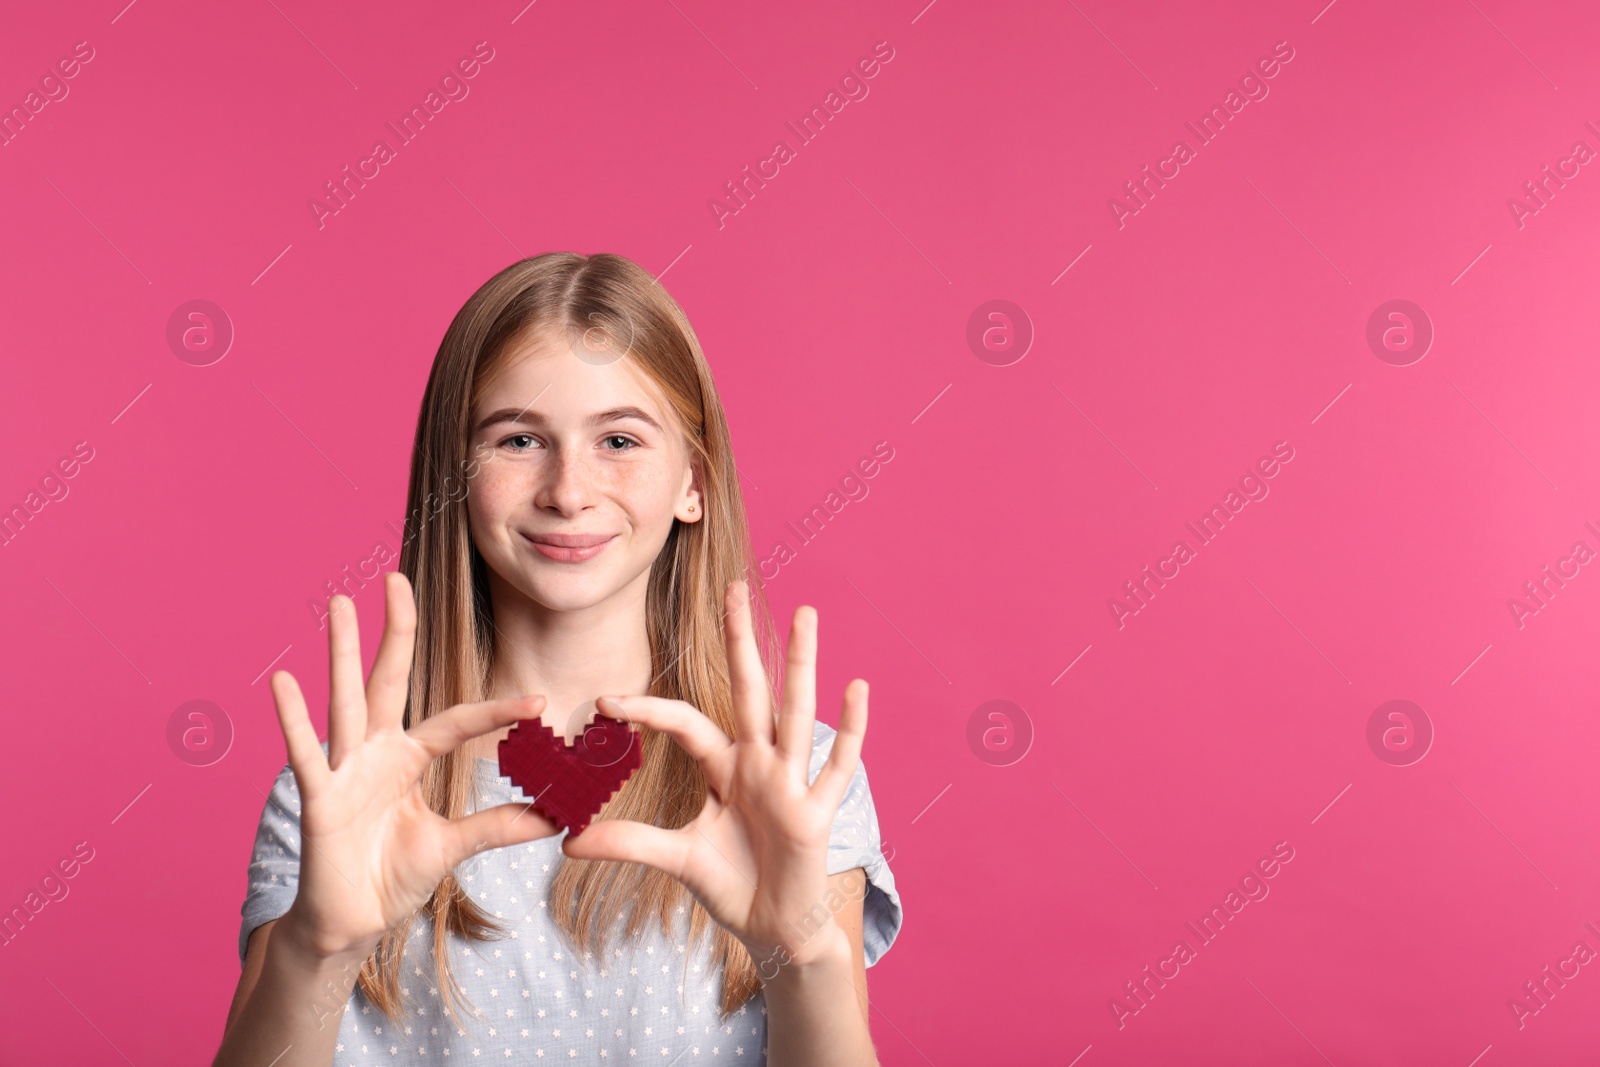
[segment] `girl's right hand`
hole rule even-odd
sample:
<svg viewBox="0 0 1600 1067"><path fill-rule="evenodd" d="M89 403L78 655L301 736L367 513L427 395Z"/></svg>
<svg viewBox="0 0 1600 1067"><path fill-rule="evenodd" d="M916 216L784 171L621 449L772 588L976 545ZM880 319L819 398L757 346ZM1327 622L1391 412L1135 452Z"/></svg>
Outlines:
<svg viewBox="0 0 1600 1067"><path fill-rule="evenodd" d="M543 696L458 705L402 730L416 630L416 607L408 580L398 572L385 573L386 627L372 671L363 691L358 627L353 602L342 594L329 600L330 685L329 750L325 756L295 678L285 670L273 673L270 683L301 801L301 853L297 896L283 922L306 949L317 956L365 959L389 929L424 905L447 873L477 852L551 836L560 830L525 803L506 803L451 821L431 810L419 782L428 765L467 741L540 714L545 702Z"/></svg>

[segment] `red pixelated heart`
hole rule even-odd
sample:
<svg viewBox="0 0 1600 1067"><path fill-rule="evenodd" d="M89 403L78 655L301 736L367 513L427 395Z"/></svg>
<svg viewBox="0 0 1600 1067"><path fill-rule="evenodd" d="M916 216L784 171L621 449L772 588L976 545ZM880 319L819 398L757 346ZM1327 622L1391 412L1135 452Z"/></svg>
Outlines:
<svg viewBox="0 0 1600 1067"><path fill-rule="evenodd" d="M598 713L571 745L538 719L519 721L498 744L500 773L518 787L540 813L575 836L581 833L603 806L641 765L642 754L636 733L626 723Z"/></svg>

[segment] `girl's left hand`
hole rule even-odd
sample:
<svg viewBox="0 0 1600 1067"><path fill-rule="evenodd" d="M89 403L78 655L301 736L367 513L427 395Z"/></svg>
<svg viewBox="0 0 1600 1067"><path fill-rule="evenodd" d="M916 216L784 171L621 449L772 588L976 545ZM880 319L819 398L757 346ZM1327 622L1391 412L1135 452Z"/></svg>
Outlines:
<svg viewBox="0 0 1600 1067"><path fill-rule="evenodd" d="M725 631L738 739L729 739L723 730L688 702L648 696L604 697L597 704L607 716L637 722L670 734L703 768L710 790L704 807L694 820L681 829L666 829L631 820L600 820L563 842L563 854L575 858L643 863L667 872L685 885L711 916L745 945L758 965L810 962L837 946L837 939L814 934L828 926L826 855L832 822L858 764L867 724L867 683L859 677L846 686L840 723L829 757L813 783L808 783L814 723L817 612L807 605L796 609L787 645L787 667L780 714L775 719L750 617L747 583L730 582L725 594Z"/></svg>

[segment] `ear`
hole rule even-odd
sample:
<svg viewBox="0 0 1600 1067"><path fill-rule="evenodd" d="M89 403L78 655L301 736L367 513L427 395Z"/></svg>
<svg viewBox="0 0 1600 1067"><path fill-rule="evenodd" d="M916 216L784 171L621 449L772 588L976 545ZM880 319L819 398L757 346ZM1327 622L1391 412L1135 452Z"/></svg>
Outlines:
<svg viewBox="0 0 1600 1067"><path fill-rule="evenodd" d="M676 505L674 514L678 520L688 523L698 522L704 517L705 507L702 491L702 481L698 456L691 454L689 469L684 489Z"/></svg>

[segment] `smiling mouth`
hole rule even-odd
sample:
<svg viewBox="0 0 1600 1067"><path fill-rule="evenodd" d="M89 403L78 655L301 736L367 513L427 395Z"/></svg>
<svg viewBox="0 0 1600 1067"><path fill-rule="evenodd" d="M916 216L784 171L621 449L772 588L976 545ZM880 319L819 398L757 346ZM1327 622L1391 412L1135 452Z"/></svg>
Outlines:
<svg viewBox="0 0 1600 1067"><path fill-rule="evenodd" d="M581 562L597 556L616 538L617 534L549 534L535 535L523 534L524 538L543 556L556 562Z"/></svg>

